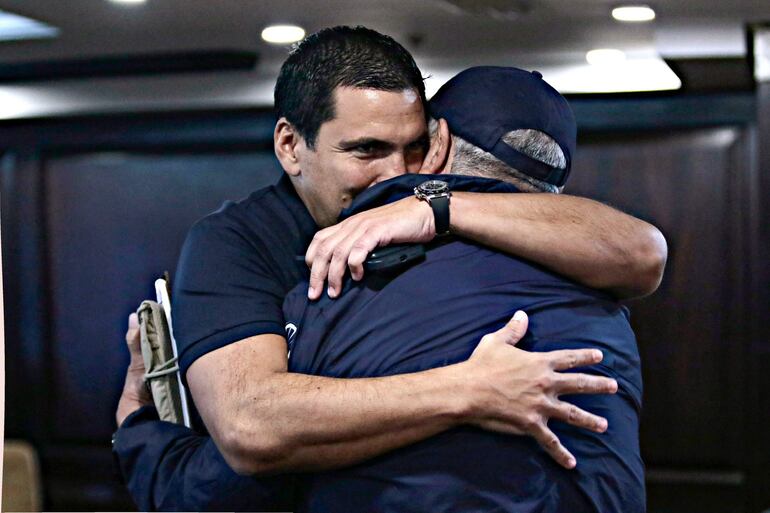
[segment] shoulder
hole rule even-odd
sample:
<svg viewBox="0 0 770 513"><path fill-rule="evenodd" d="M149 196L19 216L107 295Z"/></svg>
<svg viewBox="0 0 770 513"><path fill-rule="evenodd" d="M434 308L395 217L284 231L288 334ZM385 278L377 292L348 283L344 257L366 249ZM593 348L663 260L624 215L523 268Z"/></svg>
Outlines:
<svg viewBox="0 0 770 513"><path fill-rule="evenodd" d="M270 186L253 192L247 197L238 201L229 200L224 202L220 208L200 219L191 227L190 234L197 236L203 236L228 232L239 233L251 231L265 225L269 222L268 214L272 212L277 216L276 207L280 205L274 186Z"/></svg>
<svg viewBox="0 0 770 513"><path fill-rule="evenodd" d="M195 223L188 234L188 242L208 244L214 243L244 247L266 246L275 248L287 245L293 246L298 242L310 238L317 229L309 213L299 199L288 181L282 179L278 184L259 189L240 201L226 201L219 209L204 217Z"/></svg>
<svg viewBox="0 0 770 513"><path fill-rule="evenodd" d="M197 221L189 231L183 245L177 267L177 275L184 283L197 276L193 281L207 281L223 273L230 275L239 271L261 272L266 268L275 268L275 259L270 256L282 244L277 241L267 242L265 238L276 237L270 235L270 211L275 212L275 193L268 187L254 192L241 201L227 201L219 209Z"/></svg>
<svg viewBox="0 0 770 513"><path fill-rule="evenodd" d="M282 179L278 184L255 191L241 201L227 201L216 211L197 221L189 231L180 255L177 268L178 282L197 289L193 284L207 283L215 279L227 280L261 277L281 281L283 288L294 284L307 271L304 262L297 259L297 255L304 255L306 247L316 230L315 223L287 179Z"/></svg>

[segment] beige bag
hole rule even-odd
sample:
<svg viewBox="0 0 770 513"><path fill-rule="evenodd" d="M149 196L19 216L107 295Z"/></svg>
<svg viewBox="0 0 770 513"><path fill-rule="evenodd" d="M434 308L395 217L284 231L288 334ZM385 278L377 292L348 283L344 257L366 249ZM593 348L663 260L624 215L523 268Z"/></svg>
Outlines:
<svg viewBox="0 0 770 513"><path fill-rule="evenodd" d="M137 311L139 321L141 341L141 349L146 371L144 378L149 385L157 411L161 420L180 424L184 424L182 405L177 374L179 368L173 352L170 333L163 308L156 301L144 300Z"/></svg>

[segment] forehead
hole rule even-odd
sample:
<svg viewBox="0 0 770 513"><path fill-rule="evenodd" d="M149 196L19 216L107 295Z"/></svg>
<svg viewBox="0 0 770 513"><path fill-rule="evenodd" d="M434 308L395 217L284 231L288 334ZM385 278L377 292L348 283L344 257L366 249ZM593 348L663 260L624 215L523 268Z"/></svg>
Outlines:
<svg viewBox="0 0 770 513"><path fill-rule="evenodd" d="M423 106L420 96L415 90L409 89L401 91L383 91L371 89L347 87L337 87L334 92L335 108L335 117L322 125L319 134L334 135L338 137L364 137L381 138L385 140L393 140L399 136L414 137L427 130Z"/></svg>

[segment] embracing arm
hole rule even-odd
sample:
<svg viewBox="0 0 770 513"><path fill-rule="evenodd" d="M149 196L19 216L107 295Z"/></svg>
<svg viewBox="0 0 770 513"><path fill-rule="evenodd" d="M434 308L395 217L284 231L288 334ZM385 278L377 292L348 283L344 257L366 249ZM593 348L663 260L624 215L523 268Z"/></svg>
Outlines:
<svg viewBox="0 0 770 513"><path fill-rule="evenodd" d="M197 434L183 425L160 421L154 408L147 407L136 411L124 421L115 436L113 452L116 456L127 488L139 511L282 511L291 509L293 479L291 475L266 477L242 476L236 475L226 462L210 437Z"/></svg>
<svg viewBox="0 0 770 513"><path fill-rule="evenodd" d="M349 465L420 440L459 424L468 423L502 432L531 435L561 464L569 468L574 466L574 459L547 427L548 418L554 418L600 432L606 429L606 421L557 399L558 395L570 393L614 393L618 383L606 378L557 371L596 363L602 355L596 350L557 351L550 353L528 353L512 346L526 331L526 316L518 316L497 332L486 336L468 361L418 373L378 378L340 379L306 375L287 372L286 341L278 335L260 335L234 343L205 355L194 362L187 373L188 384L205 423L227 462L240 474L271 474L281 472L326 469Z"/></svg>
<svg viewBox="0 0 770 513"><path fill-rule="evenodd" d="M113 452L119 465L125 484L139 511L232 511L281 510L290 509L293 481L291 475L260 478L236 475L222 457L211 437L199 435L183 425L160 421L144 379L145 368L141 352L138 320L136 314L131 314L126 339L130 357L130 361L116 414L118 429L113 437Z"/></svg>
<svg viewBox="0 0 770 513"><path fill-rule="evenodd" d="M533 261L591 287L608 291L623 299L648 295L656 290L662 277L667 257L667 247L665 239L659 230L650 224L593 200L575 196L540 193L513 194L456 192L451 199L450 228L456 234Z"/></svg>
<svg viewBox="0 0 770 513"><path fill-rule="evenodd" d="M450 204L450 232L533 261L590 287L605 290L622 299L644 296L655 291L660 282L667 257L667 244L661 232L652 225L598 202L582 197L541 193L489 193L453 192ZM411 196L395 202L360 213L317 233L307 252L306 259L311 268L309 297L314 300L320 296L324 281L328 279L330 296L335 297L339 292L344 274L349 266L353 279L362 279L363 263L370 251L379 246L402 242L429 242L435 235L433 212L428 204Z"/></svg>

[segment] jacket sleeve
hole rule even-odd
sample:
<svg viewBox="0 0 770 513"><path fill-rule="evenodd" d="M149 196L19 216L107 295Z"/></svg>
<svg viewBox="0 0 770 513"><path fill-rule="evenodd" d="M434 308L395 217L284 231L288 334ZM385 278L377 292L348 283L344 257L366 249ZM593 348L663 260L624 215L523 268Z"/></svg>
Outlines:
<svg viewBox="0 0 770 513"><path fill-rule="evenodd" d="M228 465L210 437L197 434L187 427L159 420L154 406L146 406L129 415L115 434L113 451L125 483L139 510L144 511L284 511L292 509L294 478L290 476L259 477L238 475Z"/></svg>

